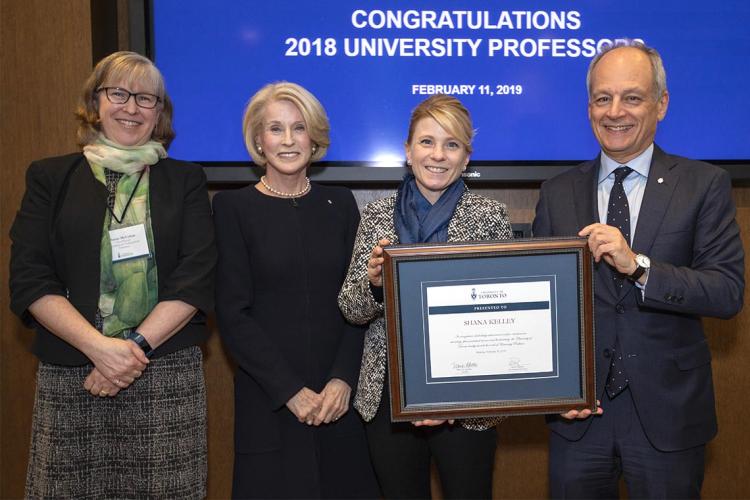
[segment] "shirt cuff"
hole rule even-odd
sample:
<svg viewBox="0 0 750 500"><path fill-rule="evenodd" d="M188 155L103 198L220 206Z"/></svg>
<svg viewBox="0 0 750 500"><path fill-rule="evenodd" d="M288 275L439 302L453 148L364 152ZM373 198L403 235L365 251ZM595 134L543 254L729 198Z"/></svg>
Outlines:
<svg viewBox="0 0 750 500"><path fill-rule="evenodd" d="M635 281L635 286L639 288L641 292L641 296L642 300L645 300L645 291L649 276L649 271L648 269L645 273L645 280L643 284L642 285L639 281Z"/></svg>

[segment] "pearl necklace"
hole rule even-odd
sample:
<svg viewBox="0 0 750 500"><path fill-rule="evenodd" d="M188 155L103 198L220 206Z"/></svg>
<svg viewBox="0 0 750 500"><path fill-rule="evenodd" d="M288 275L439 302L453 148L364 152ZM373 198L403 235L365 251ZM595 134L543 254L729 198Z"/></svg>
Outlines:
<svg viewBox="0 0 750 500"><path fill-rule="evenodd" d="M260 179L263 186L270 192L278 196L288 198L296 198L304 195L310 190L311 186L310 182L309 177L305 177L306 182L305 186L301 191L294 193L288 193L276 190L269 185L266 180L266 176L264 174Z"/></svg>

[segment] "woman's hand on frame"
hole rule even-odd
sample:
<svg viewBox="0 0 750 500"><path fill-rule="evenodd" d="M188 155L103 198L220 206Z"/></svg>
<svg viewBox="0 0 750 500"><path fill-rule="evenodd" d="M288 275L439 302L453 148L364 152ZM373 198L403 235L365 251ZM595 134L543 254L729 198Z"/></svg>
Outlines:
<svg viewBox="0 0 750 500"><path fill-rule="evenodd" d="M382 287L383 283L382 276L382 270L384 259L383 254L384 252L383 247L390 245L390 241L384 238L379 240L377 245L373 249L367 265L367 272L368 278L371 284L376 287Z"/></svg>

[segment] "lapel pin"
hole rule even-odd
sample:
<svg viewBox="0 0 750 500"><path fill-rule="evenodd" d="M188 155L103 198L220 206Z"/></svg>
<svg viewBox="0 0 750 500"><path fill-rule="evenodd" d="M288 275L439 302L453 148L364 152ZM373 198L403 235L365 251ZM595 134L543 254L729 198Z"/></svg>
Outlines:
<svg viewBox="0 0 750 500"><path fill-rule="evenodd" d="M661 184L664 182L664 179L660 177L660 178L657 179L657 181L660 185Z"/></svg>

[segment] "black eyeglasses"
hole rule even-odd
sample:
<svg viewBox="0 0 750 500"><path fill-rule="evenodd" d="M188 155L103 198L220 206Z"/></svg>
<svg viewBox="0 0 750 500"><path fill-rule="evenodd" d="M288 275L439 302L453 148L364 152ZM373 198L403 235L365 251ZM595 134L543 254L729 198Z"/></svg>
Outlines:
<svg viewBox="0 0 750 500"><path fill-rule="evenodd" d="M134 97L135 102L139 107L147 109L153 109L162 100L158 96L148 93L133 93L118 87L101 87L95 92L105 91L106 98L113 104L126 104L130 98Z"/></svg>

